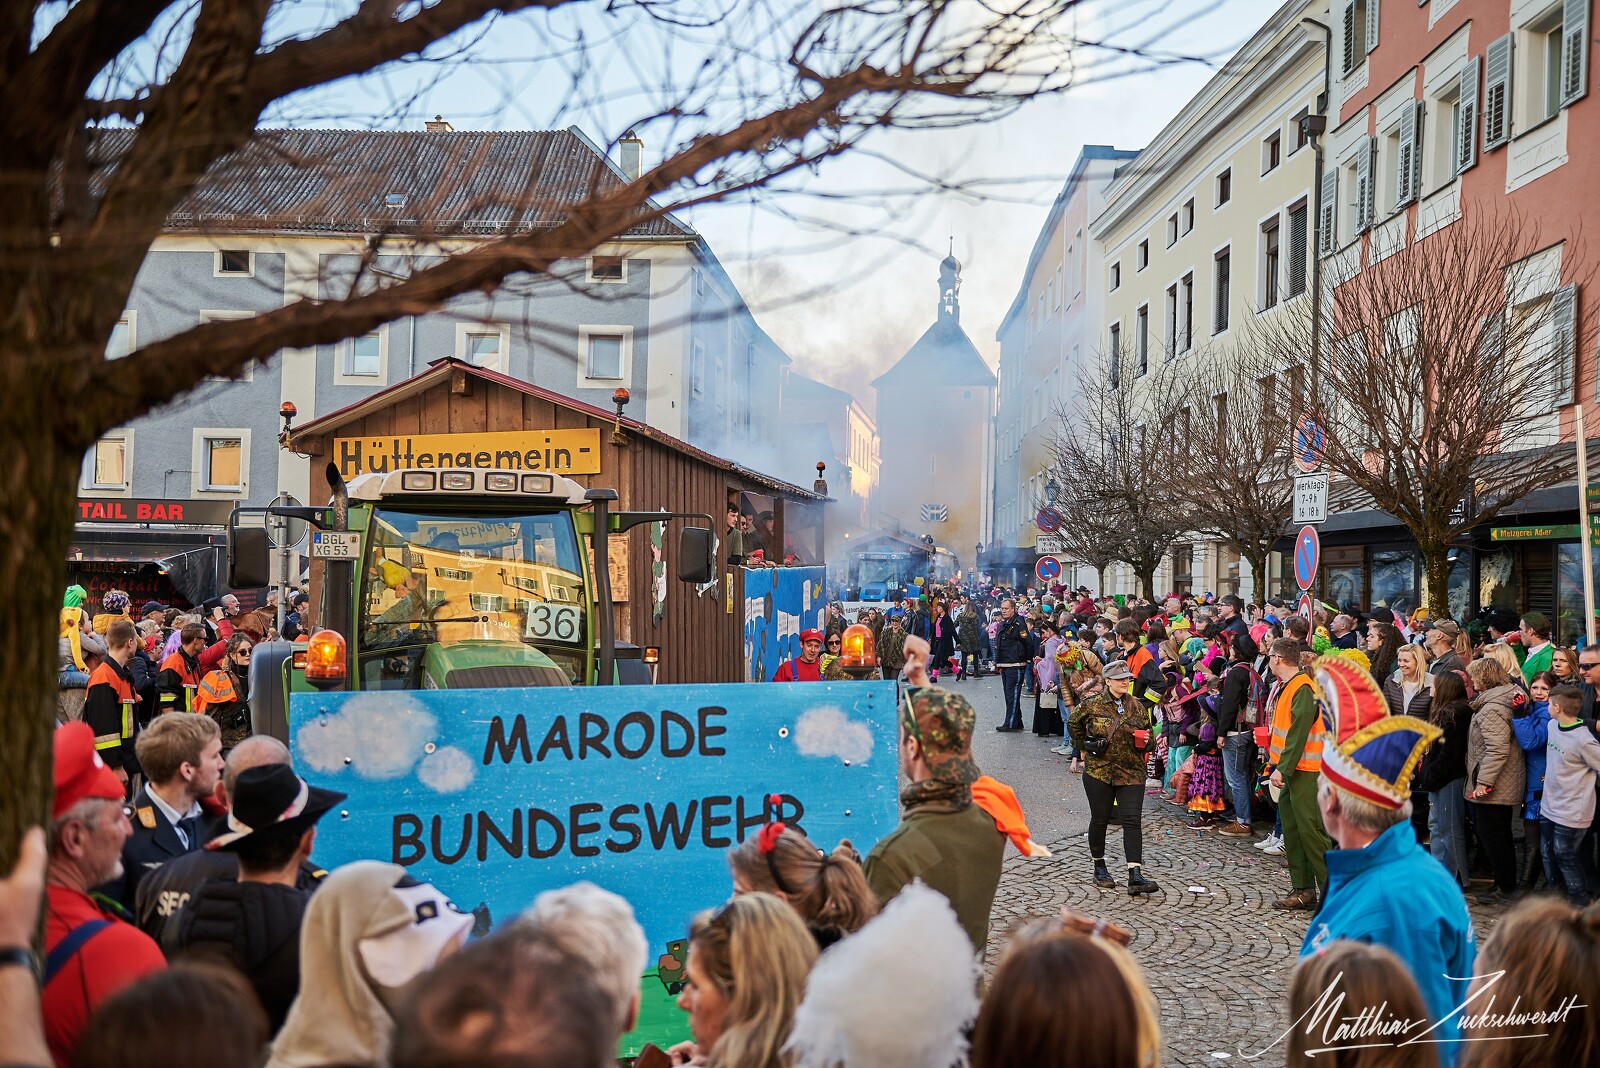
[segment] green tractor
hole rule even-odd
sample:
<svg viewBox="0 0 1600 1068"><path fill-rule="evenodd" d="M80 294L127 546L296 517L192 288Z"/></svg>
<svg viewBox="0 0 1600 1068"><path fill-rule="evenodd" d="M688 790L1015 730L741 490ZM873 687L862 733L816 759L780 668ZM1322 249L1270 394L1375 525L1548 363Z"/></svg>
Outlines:
<svg viewBox="0 0 1600 1068"><path fill-rule="evenodd" d="M271 549L266 526L243 525L241 517L260 514L267 523L300 518L310 525L310 557L323 563L317 627L340 635L305 645L268 641L257 646L250 670L250 699L254 730L286 740L288 694L335 686L361 691L596 685L651 682L652 673L635 646L617 647L610 610L609 538L641 524L672 518L704 518L707 526L686 526L680 531L678 578L703 585L714 573L714 546L709 517L699 513L613 512L614 489L586 489L559 474L474 469L407 469L363 475L346 484L330 464L333 499L327 507L236 508L229 522L229 585L241 589L271 585Z"/></svg>

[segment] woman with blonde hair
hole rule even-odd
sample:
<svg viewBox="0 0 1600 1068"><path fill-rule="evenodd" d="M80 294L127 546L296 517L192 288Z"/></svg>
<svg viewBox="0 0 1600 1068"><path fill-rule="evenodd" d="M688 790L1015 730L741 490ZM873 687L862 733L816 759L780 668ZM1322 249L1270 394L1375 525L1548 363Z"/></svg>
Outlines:
<svg viewBox="0 0 1600 1068"><path fill-rule="evenodd" d="M805 923L822 950L859 929L878 912L877 901L867 883L854 847L846 839L830 853L825 853L801 832L780 823L769 823L758 833L727 852L735 896L755 892L769 893L788 903Z"/></svg>
<svg viewBox="0 0 1600 1068"><path fill-rule="evenodd" d="M1600 1063L1600 1013L1583 1006L1600 987L1600 906L1591 905L1582 910L1555 896L1529 897L1507 912L1481 947L1474 968L1476 978L1462 1036L1461 1068L1544 1068L1551 1065L1576 1066ZM1559 1020L1535 1025L1511 1021L1498 1008L1516 1003L1527 1013L1560 1013ZM1496 1011L1473 1011L1477 1005L1486 1005L1492 995Z"/></svg>
<svg viewBox="0 0 1600 1068"><path fill-rule="evenodd" d="M1119 927L1063 910L1062 917L1033 921L1016 931L987 991L973 1035L972 1068L1069 1068L1088 1064L1098 1068L1160 1068L1161 1042L1156 1002L1138 964L1125 948L1130 933Z"/></svg>
<svg viewBox="0 0 1600 1068"><path fill-rule="evenodd" d="M790 1068L794 1055L783 1051L811 968L817 957L817 944L794 909L772 894L756 892L733 897L715 910L698 916L691 926L685 983L677 1004L688 1013L693 1042L680 1043L669 1051L675 1065L704 1065L710 1068Z"/></svg>
<svg viewBox="0 0 1600 1068"><path fill-rule="evenodd" d="M1420 1027L1397 1033L1391 1043L1376 1039L1374 1044L1364 1044L1362 1037L1352 1037L1348 1045L1327 1049L1322 1026L1310 1023L1319 1000L1342 996L1341 1018L1355 1017L1370 1009L1375 1027L1391 1021L1406 1022L1428 1020L1428 1011L1418 987L1404 963L1390 950L1382 946L1336 939L1322 950L1303 959L1293 973L1289 994L1289 1017L1292 1021L1284 1064L1296 1066L1310 1063L1311 1049L1316 1048L1315 1063L1333 1068L1437 1068L1436 1047L1425 1043L1405 1043Z"/></svg>
<svg viewBox="0 0 1600 1068"><path fill-rule="evenodd" d="M1502 642L1496 642L1483 647L1481 658L1493 659L1504 671L1509 682L1526 693L1528 688L1515 653L1508 645Z"/></svg>

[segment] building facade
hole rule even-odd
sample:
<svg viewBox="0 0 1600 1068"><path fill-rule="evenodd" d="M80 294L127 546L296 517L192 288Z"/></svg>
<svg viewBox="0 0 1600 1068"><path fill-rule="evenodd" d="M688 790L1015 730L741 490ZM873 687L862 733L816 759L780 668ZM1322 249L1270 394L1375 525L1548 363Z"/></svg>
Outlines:
<svg viewBox="0 0 1600 1068"><path fill-rule="evenodd" d="M230 380L207 380L172 405L105 436L84 459L81 500L264 505L282 491L307 501L312 479L307 461L279 448L280 405L293 404L302 423L407 379L443 358L457 359L608 409L619 387L630 393L626 414L716 455L740 455L776 434L781 372L789 359L761 329L706 242L678 219L660 214L581 261L559 263L544 273L515 275L493 293L462 295L435 312L403 317L341 344L285 350ZM546 225L568 205L626 181L628 174L579 131L463 132L436 121L425 131L266 131L250 146L220 161L176 212L148 254L107 352L113 359L207 321L249 317L305 299L333 299L407 277L452 252L466 250L508 232ZM84 559L146 559L153 550L133 546L129 527L85 520L77 531L75 554ZM215 524L182 525L165 532L164 547L215 542ZM102 160L114 163L126 140L113 131L99 147ZM639 167L637 142L622 157Z"/></svg>
<svg viewBox="0 0 1600 1068"><path fill-rule="evenodd" d="M1574 442L1576 406L1583 403L1590 429L1600 417L1596 361L1592 345L1577 340L1595 337L1596 304L1585 290L1597 275L1599 252L1582 240L1584 219L1600 185L1600 106L1589 91L1593 76L1594 0L1435 0L1425 5L1337 0L1331 22L1330 77L1332 85L1320 250L1332 286L1465 218L1519 217L1529 223L1518 263L1538 284L1507 296L1514 314L1540 309L1547 319L1550 388L1545 418L1530 433L1551 442ZM1577 535L1579 481L1568 477L1561 486L1534 493L1464 539L1451 554L1450 611L1458 616L1484 606L1545 613L1555 624L1557 640L1569 643L1583 631L1582 552ZM1421 556L1408 533L1385 514L1357 506L1324 525L1322 587L1364 604L1418 604L1425 584ZM1511 543L1493 539L1495 526L1564 528L1573 535Z"/></svg>
<svg viewBox="0 0 1600 1068"><path fill-rule="evenodd" d="M877 423L881 439L881 474L876 511L883 525L920 538L932 538L936 546L947 550L961 570L976 567L979 545L987 541L995 377L960 324L960 264L952 254L940 263L936 321L889 370L875 380Z"/></svg>
<svg viewBox="0 0 1600 1068"><path fill-rule="evenodd" d="M880 481L881 455L876 423L864 405L851 394L806 377L789 366L783 373L780 461L771 468L771 473L800 485L816 476L816 463L825 464L823 475L833 498L828 529L830 559L841 560L848 542L874 530L874 495Z"/></svg>
<svg viewBox="0 0 1600 1068"><path fill-rule="evenodd" d="M1051 440L1060 428L1059 416L1085 374L1097 373L1105 291L1100 283L1101 257L1094 252L1088 223L1103 207L1103 192L1120 167L1138 156L1135 151L1090 144L1084 147L1051 207L1038 234L1016 295L996 334L1000 343L992 511L993 545L985 555L984 569L1010 575L1014 581L1032 572L1038 556L1036 514L1045 501L1052 461ZM1092 575L1080 580L1073 562L1063 560L1071 584L1096 581Z"/></svg>
<svg viewBox="0 0 1600 1068"><path fill-rule="evenodd" d="M1104 205L1089 224L1099 255L1097 280L1104 293L1104 318L1097 341L1100 370L1112 387L1137 391L1163 363L1180 375L1186 360L1196 367L1230 359L1253 317L1301 313L1309 299L1315 154L1296 116L1315 110L1324 85L1324 35L1302 19L1325 19L1326 1L1284 3L1236 54L1104 190ZM1236 552L1209 538L1182 538L1155 576L1157 595L1170 589L1264 597L1269 590ZM1129 453L1148 463L1160 463L1157 427L1127 427ZM1137 593L1132 569L1119 563L1107 571L1108 593Z"/></svg>

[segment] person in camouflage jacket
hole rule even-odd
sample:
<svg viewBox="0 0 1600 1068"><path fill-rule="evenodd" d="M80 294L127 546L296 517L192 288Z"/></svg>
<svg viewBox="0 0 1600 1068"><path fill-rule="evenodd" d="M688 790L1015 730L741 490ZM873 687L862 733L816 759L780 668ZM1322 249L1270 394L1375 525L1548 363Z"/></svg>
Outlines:
<svg viewBox="0 0 1600 1068"><path fill-rule="evenodd" d="M884 679L897 679L905 664L904 646L907 635L903 625L903 621L900 609L893 609L890 613L877 646L879 664Z"/></svg>
<svg viewBox="0 0 1600 1068"><path fill-rule="evenodd" d="M975 609L967 599L963 598L955 621L956 629L956 641L960 659L960 669L957 676L957 682L965 679L969 674L976 675L974 664L981 647L980 640L980 623Z"/></svg>
<svg viewBox="0 0 1600 1068"><path fill-rule="evenodd" d="M1096 886L1107 890L1116 887L1105 863L1106 832L1113 813L1122 825L1129 895L1152 894L1159 891L1157 884L1142 875L1142 814L1147 750L1153 725L1150 707L1129 695L1134 679L1125 662L1115 660L1102 671L1106 688L1079 702L1071 711L1067 726L1074 747L1085 756L1084 788L1092 816L1088 835ZM1105 751L1097 756L1087 745L1108 741ZM1143 744L1136 738L1135 731L1142 732Z"/></svg>

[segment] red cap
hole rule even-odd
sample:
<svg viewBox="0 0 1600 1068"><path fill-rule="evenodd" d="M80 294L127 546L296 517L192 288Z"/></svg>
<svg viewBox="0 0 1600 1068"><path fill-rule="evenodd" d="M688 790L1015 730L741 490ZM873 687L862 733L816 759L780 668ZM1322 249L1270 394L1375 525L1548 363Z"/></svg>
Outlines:
<svg viewBox="0 0 1600 1068"><path fill-rule="evenodd" d="M809 641L814 641L825 644L826 640L822 632L813 628L809 628L801 631L799 636L802 643Z"/></svg>
<svg viewBox="0 0 1600 1068"><path fill-rule="evenodd" d="M93 730L84 722L72 722L58 728L53 736L53 776L55 793L52 817L58 818L79 801L89 798L102 798L121 801L126 797L126 789L115 774L103 761L96 750Z"/></svg>

